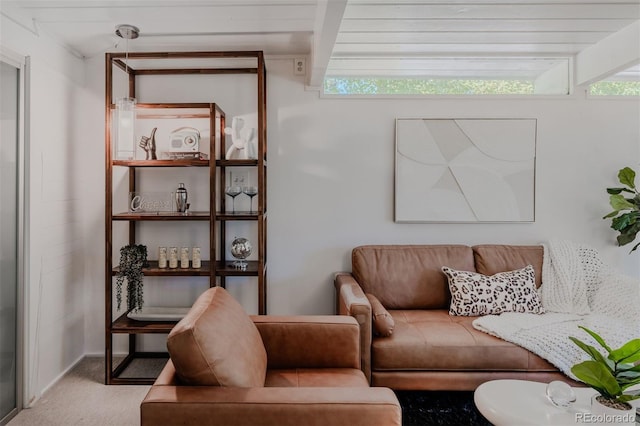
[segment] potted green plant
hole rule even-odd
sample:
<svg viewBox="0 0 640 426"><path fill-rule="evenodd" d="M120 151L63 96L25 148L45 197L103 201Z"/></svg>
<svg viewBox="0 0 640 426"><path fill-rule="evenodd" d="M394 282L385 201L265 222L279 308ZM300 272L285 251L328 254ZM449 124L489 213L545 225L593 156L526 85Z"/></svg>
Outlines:
<svg viewBox="0 0 640 426"><path fill-rule="evenodd" d="M619 171L618 178L623 187L607 188L607 191L610 196L610 205L615 210L602 218L605 219L612 218L611 228L619 232L617 239L619 247L625 245L634 241L640 229L640 195L635 184L636 172L629 167L625 167ZM631 253L640 246L640 242L631 249Z"/></svg>
<svg viewBox="0 0 640 426"><path fill-rule="evenodd" d="M569 337L572 341L589 355L591 359L574 365L571 369L572 373L580 380L598 392L592 401L592 411L603 412L595 408L596 403L602 404L603 406L629 413L629 418L635 421L635 415L629 401L640 398L640 389L633 391L626 391L630 387L640 383L640 364L635 365L640 359L640 338L631 340L616 350L609 347L597 333L584 327L578 326L586 332L608 353L606 357L596 348L581 341L574 337Z"/></svg>
<svg viewBox="0 0 640 426"><path fill-rule="evenodd" d="M127 284L127 310L135 312L142 308L144 302L143 297L143 281L144 275L142 269L147 263L147 246L139 244L130 244L120 248L120 256L119 267L116 276L116 292L117 310L120 310L122 298L122 285L126 278Z"/></svg>

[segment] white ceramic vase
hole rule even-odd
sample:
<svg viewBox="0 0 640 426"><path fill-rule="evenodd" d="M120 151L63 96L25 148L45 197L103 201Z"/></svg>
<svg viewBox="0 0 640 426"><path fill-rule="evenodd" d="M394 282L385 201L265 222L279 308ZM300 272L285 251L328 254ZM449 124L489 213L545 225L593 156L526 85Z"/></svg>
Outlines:
<svg viewBox="0 0 640 426"><path fill-rule="evenodd" d="M635 426L635 415L636 411L635 407L632 407L628 410L622 410L609 407L600 403L597 399L598 394L594 394L591 400L591 414L594 416L592 424L601 425L624 425Z"/></svg>

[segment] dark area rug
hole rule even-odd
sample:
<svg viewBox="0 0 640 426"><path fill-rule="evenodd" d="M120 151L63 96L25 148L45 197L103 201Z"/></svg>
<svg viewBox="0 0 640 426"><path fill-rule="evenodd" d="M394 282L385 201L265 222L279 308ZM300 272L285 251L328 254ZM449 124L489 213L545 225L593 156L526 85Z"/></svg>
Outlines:
<svg viewBox="0 0 640 426"><path fill-rule="evenodd" d="M459 426L467 425L480 426L492 426L477 410L473 401L473 392L457 391L444 392L438 391L395 391L402 408L402 426L452 425Z"/></svg>

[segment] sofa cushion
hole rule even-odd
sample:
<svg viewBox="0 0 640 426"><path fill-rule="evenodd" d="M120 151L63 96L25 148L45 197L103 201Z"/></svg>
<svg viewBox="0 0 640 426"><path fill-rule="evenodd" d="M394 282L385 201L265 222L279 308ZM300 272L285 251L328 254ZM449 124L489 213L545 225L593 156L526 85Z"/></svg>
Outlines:
<svg viewBox="0 0 640 426"><path fill-rule="evenodd" d="M268 369L265 384L266 387L369 387L369 383L362 370L349 368L322 368L318 369L308 368L300 368L296 369Z"/></svg>
<svg viewBox="0 0 640 426"><path fill-rule="evenodd" d="M183 384L237 387L264 387L267 363L266 352L258 330L240 304L222 287L212 287L200 295L187 314L170 332L167 341L167 347L178 377Z"/></svg>
<svg viewBox="0 0 640 426"><path fill-rule="evenodd" d="M356 247L352 252L352 274L365 293L375 294L379 301L388 309L435 309L448 308L450 298L447 280L441 269L444 264L457 269L475 271L472 247L461 245L372 245Z"/></svg>
<svg viewBox="0 0 640 426"><path fill-rule="evenodd" d="M543 246L539 245L477 245L472 247L473 251L475 266L475 271L485 275L493 275L500 272L504 272L523 268L528 265L532 265L535 273L535 278L536 288L540 287L542 280Z"/></svg>
<svg viewBox="0 0 640 426"><path fill-rule="evenodd" d="M387 337L392 334L395 324L393 318L376 297L371 294L365 294L371 306L372 312L372 318L373 330L376 335Z"/></svg>
<svg viewBox="0 0 640 426"><path fill-rule="evenodd" d="M485 315L494 315L506 312L530 313L539 314L544 313L541 301L535 287L534 269L530 264L524 268L513 271L502 272L489 276L474 272L454 270L443 265L442 270L448 278L450 290L452 297L449 311L450 315L474 316Z"/></svg>
<svg viewBox="0 0 640 426"><path fill-rule="evenodd" d="M472 323L475 317L450 316L447 310L390 310L396 325L392 336L384 338L374 338L372 344L372 370L377 371L392 371L396 370L411 371L417 370L490 371L558 371L551 364L523 348L498 338L474 329Z"/></svg>

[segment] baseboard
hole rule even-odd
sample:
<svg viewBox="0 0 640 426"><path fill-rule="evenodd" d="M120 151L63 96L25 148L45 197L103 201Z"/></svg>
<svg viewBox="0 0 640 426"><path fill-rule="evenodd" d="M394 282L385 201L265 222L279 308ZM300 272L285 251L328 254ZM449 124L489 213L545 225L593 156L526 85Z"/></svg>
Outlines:
<svg viewBox="0 0 640 426"><path fill-rule="evenodd" d="M105 356L104 352L100 352L98 353L85 353L84 357L91 358L104 358ZM128 352L113 352L113 356L116 357L123 357L128 355Z"/></svg>
<svg viewBox="0 0 640 426"><path fill-rule="evenodd" d="M52 381L41 390L38 394L33 396L28 402L25 406L25 408L29 408L33 406L40 398L66 375L70 371L79 363L85 358L85 354L82 354L69 366L55 377Z"/></svg>

